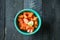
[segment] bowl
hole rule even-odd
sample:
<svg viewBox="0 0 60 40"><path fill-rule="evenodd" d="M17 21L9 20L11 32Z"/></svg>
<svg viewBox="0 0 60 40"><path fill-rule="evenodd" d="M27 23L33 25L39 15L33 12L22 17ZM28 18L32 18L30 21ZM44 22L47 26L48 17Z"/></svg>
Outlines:
<svg viewBox="0 0 60 40"><path fill-rule="evenodd" d="M31 35L36 33L41 27L41 15L40 17L39 13L32 9L22 9L24 10L20 10L16 15L14 19L14 23L15 27L20 34L27 35ZM26 11L31 12L38 18L38 27L31 33L25 32L19 29L18 23L17 22L18 16L24 12Z"/></svg>

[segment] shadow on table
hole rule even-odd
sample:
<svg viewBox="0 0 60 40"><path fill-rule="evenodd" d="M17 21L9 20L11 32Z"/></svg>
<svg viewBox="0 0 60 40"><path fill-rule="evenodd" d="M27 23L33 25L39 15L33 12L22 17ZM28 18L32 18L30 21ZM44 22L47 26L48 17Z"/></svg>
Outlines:
<svg viewBox="0 0 60 40"><path fill-rule="evenodd" d="M33 40L38 40L36 39L40 40L44 40L42 39L47 40L48 40L48 38L50 30L50 24L47 22L43 22L43 23L40 29L37 33L33 35Z"/></svg>

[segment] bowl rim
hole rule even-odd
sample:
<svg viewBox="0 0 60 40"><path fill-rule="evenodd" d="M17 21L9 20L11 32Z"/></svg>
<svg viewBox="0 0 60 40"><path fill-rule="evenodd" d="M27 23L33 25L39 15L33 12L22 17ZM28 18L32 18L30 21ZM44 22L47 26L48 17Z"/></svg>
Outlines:
<svg viewBox="0 0 60 40"><path fill-rule="evenodd" d="M23 34L24 35L31 35L36 33L41 27L41 15L40 17L39 13L32 9L22 9L24 10L20 10L16 15L14 19L14 23L15 27L19 33ZM38 18L39 20L39 24L35 31L31 33L26 33L21 31L18 27L16 23L16 19L20 13L24 12L25 11L30 11L34 13Z"/></svg>

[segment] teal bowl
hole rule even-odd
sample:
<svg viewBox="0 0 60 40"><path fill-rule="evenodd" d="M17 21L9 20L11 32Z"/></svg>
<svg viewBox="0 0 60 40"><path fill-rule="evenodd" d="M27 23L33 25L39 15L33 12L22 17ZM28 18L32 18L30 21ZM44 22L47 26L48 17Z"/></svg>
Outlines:
<svg viewBox="0 0 60 40"><path fill-rule="evenodd" d="M14 23L15 27L19 33L23 34L24 35L31 35L36 33L41 27L41 15L40 17L39 13L32 9L24 9L20 11L16 14L16 15L14 19ZM38 27L31 33L25 32L19 29L17 21L19 15L23 13L24 12L26 11L30 12L34 13L34 14L38 19Z"/></svg>

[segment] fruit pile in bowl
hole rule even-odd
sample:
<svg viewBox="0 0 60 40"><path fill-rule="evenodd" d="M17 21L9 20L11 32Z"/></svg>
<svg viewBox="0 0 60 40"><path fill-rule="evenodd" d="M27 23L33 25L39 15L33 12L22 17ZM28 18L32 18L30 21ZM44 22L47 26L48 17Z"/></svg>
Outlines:
<svg viewBox="0 0 60 40"><path fill-rule="evenodd" d="M19 28L24 31L29 32L33 32L36 27L37 29L38 23L38 18L31 12L23 12L22 14L18 16L18 20Z"/></svg>
<svg viewBox="0 0 60 40"><path fill-rule="evenodd" d="M24 9L20 11L16 14L16 15L14 19L14 23L15 27L19 33L20 32L22 34L26 35L30 35L34 34L40 29L41 25L41 18L39 14L34 10L30 9Z"/></svg>

